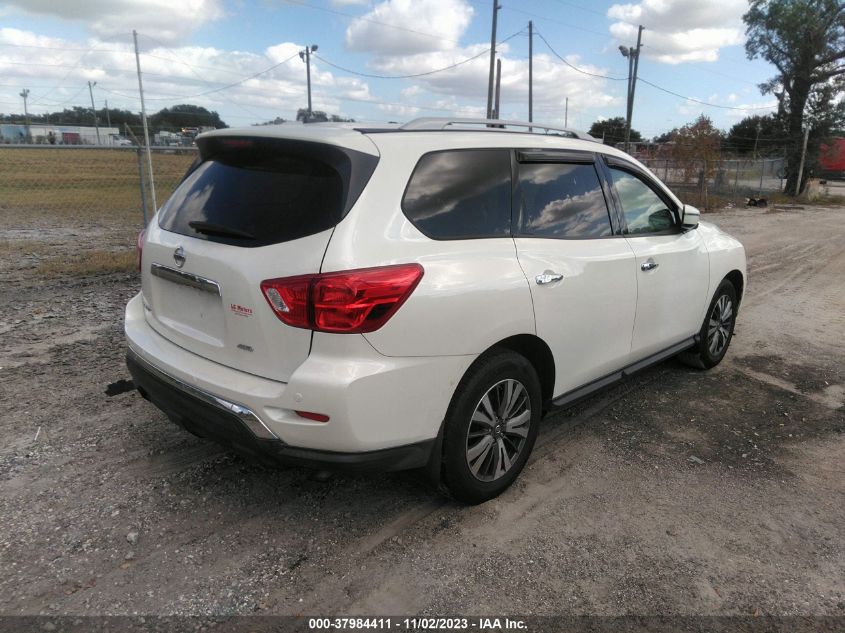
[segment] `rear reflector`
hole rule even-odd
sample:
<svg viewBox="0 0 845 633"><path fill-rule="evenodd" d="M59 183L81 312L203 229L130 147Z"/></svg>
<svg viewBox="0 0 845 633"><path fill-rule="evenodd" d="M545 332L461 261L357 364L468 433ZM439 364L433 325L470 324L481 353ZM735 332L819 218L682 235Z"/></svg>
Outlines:
<svg viewBox="0 0 845 633"><path fill-rule="evenodd" d="M294 412L301 417L315 421L320 422L328 422L330 418L328 415L317 413L302 411L297 411Z"/></svg>
<svg viewBox="0 0 845 633"><path fill-rule="evenodd" d="M423 275L424 269L418 263L398 265L266 280L261 283L261 289L274 312L281 321L291 326L335 333L366 333L379 329L388 321L415 289Z"/></svg>

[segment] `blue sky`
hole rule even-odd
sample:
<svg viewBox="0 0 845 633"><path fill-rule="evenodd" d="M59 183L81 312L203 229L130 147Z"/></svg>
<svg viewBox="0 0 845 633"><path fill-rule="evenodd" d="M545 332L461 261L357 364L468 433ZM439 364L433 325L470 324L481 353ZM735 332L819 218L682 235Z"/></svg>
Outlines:
<svg viewBox="0 0 845 633"><path fill-rule="evenodd" d="M107 98L109 106L140 110L130 30L139 30L148 113L176 103L194 103L217 111L229 125L246 125L279 117L293 118L297 108L305 106L305 68L296 53L308 43L320 46L312 66L314 107L365 121L402 121L419 116L479 116L485 110L492 0L87 0L13 0L0 5L0 112L21 112L20 90L29 87L31 112L44 112L74 105L90 106L86 81L97 81L93 94L99 108ZM527 20L534 21L535 121L564 123L564 102L569 98L569 126L586 130L596 118L624 115L626 82L602 77L625 78L628 64L617 48L636 44L636 24L645 24L639 76L679 95L703 101L707 106L665 93L641 81L637 87L633 126L649 137L690 121L703 112L725 129L746 115L771 113L774 98L760 95L757 85L775 73L766 62L746 60L741 15L747 8L746 0L643 0L639 2L590 2L586 0L500 0L498 36L502 61L502 117L527 119ZM409 79L385 79L355 75L404 75L428 73L476 57L451 69Z"/></svg>

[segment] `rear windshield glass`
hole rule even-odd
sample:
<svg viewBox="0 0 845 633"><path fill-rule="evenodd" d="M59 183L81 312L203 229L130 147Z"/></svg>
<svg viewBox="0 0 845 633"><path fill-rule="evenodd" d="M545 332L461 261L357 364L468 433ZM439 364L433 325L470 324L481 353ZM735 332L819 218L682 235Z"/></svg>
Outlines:
<svg viewBox="0 0 845 633"><path fill-rule="evenodd" d="M315 234L333 227L342 219L357 197L375 167L376 157L325 145L269 139L215 139L201 146L203 160L182 182L162 209L158 223L162 229L188 236L245 247L254 247L284 242Z"/></svg>

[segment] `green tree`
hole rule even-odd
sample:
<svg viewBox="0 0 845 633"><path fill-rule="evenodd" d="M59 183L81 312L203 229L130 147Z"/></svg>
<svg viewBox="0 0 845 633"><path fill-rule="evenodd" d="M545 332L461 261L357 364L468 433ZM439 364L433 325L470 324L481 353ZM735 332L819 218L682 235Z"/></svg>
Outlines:
<svg viewBox="0 0 845 633"><path fill-rule="evenodd" d="M671 141L673 136L678 133L678 128L674 128L671 130L663 133L652 138L653 143L663 144L667 143Z"/></svg>
<svg viewBox="0 0 845 633"><path fill-rule="evenodd" d="M205 127L224 128L228 127L226 123L222 121L216 111L210 111L203 107L190 104L182 104L163 109L149 117L149 122L154 131L177 131L185 127Z"/></svg>
<svg viewBox="0 0 845 633"><path fill-rule="evenodd" d="M733 125L727 135L725 146L726 150L740 154L752 154L756 150L758 155L764 155L782 154L786 146L787 132L782 120L774 115L753 115L745 118Z"/></svg>
<svg viewBox="0 0 845 633"><path fill-rule="evenodd" d="M604 144L612 146L624 142L625 136L626 120L622 117L614 117L614 118L595 121L589 129L589 134L598 139L604 139ZM630 134L630 142L637 142L642 140L642 135L636 130L632 128Z"/></svg>
<svg viewBox="0 0 845 633"><path fill-rule="evenodd" d="M355 122L355 120L350 118L345 118L335 114L329 115L323 111L312 111L310 118L308 116L308 112L306 108L299 108L297 112L296 120L304 122Z"/></svg>
<svg viewBox="0 0 845 633"><path fill-rule="evenodd" d="M678 129L673 135L671 141L672 145L671 154L672 159L678 162L684 171L684 180L689 181L690 177L694 175L710 178L716 171L721 161L722 132L714 126L710 118L702 114L694 121Z"/></svg>
<svg viewBox="0 0 845 633"><path fill-rule="evenodd" d="M261 122L263 123L254 124L252 125L259 126L278 125L286 122L286 119L281 117L277 117L271 121Z"/></svg>
<svg viewBox="0 0 845 633"><path fill-rule="evenodd" d="M835 102L833 97L845 88L845 7L841 0L752 0L749 11L743 16L746 27L746 51L749 59L762 58L774 65L779 73L760 87L763 94L774 94L779 100L779 115L785 123L788 137L786 192L793 194L800 193L806 183L797 181L804 127L809 127L808 158L804 181L816 161L821 143L845 116L845 104Z"/></svg>

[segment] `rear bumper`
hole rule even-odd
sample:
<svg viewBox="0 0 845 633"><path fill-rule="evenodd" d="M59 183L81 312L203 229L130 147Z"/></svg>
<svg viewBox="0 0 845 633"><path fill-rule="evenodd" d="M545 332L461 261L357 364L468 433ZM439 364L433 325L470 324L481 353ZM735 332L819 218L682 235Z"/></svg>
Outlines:
<svg viewBox="0 0 845 633"><path fill-rule="evenodd" d="M432 440L380 450L351 453L317 450L288 446L271 432L250 409L225 400L185 383L148 363L130 350L127 354L126 363L136 387L143 397L167 414L169 418L189 431L260 460L314 468L350 471L387 471L420 468L428 463L437 440Z"/></svg>
<svg viewBox="0 0 845 633"><path fill-rule="evenodd" d="M456 385L475 357L467 356L427 357L388 357L377 352L361 335L314 334L310 355L294 370L287 382L275 381L229 367L180 348L153 329L146 319L140 294L128 303L124 320L130 370L149 400L185 427L243 450L280 456L290 463L304 463L384 469L412 468L425 461L422 456L437 436ZM296 411L317 412L330 417L326 423L300 417Z"/></svg>

